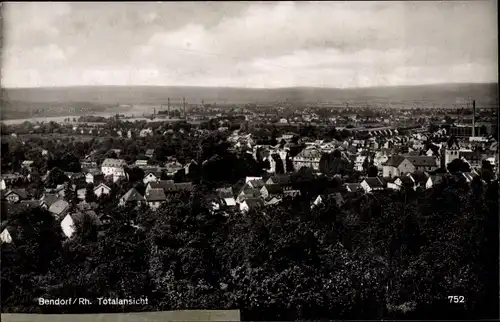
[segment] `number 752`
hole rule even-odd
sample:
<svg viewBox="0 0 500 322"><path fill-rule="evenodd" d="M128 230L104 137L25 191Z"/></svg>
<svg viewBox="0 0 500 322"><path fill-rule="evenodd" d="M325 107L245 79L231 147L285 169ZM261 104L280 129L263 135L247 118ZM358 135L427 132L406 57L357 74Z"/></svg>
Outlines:
<svg viewBox="0 0 500 322"><path fill-rule="evenodd" d="M465 303L465 299L464 296L458 296L454 295L456 296L448 296L449 303Z"/></svg>

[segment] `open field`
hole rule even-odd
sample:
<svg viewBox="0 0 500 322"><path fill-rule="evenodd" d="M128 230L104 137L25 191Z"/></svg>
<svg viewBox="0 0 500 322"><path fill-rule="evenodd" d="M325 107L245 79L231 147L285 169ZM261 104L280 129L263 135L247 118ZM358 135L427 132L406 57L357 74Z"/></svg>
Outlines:
<svg viewBox="0 0 500 322"><path fill-rule="evenodd" d="M174 311L152 312L133 313L113 314L64 314L60 315L54 314L1 314L1 320L4 322L60 322L66 321L77 322L89 322L93 321L110 322L138 322L161 321L240 321L240 314L239 310L191 310L187 311Z"/></svg>
<svg viewBox="0 0 500 322"><path fill-rule="evenodd" d="M63 134L53 133L48 134L23 134L17 135L17 140L40 139L48 140L69 139L73 139L78 142L85 142L90 141L93 139L102 140L107 138L111 138L111 136L108 137L104 136L100 136L78 135ZM11 136L3 135L1 137L1 141L6 142L12 138Z"/></svg>

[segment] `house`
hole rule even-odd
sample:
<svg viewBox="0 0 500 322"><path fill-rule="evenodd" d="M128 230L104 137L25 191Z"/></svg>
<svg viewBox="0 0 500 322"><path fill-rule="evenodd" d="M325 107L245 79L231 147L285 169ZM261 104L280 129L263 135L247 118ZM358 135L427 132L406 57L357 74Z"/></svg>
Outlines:
<svg viewBox="0 0 500 322"><path fill-rule="evenodd" d="M24 200L28 199L28 194L26 190L27 189L11 189L13 190L9 190L5 195L5 199L10 203L16 203L22 200Z"/></svg>
<svg viewBox="0 0 500 322"><path fill-rule="evenodd" d="M483 158L480 152L478 151L459 151L459 158L463 160L467 163L468 163L471 169L481 169L482 167L482 162Z"/></svg>
<svg viewBox="0 0 500 322"><path fill-rule="evenodd" d="M289 190L292 188L290 176L286 175L276 175L278 176L273 176L268 179L265 183L266 185L271 184L276 184L280 185L283 189L284 190Z"/></svg>
<svg viewBox="0 0 500 322"><path fill-rule="evenodd" d="M401 190L401 186L395 183L396 180L400 178L398 177L388 177L384 178L384 182L385 181L387 185L387 189L395 190L397 191Z"/></svg>
<svg viewBox="0 0 500 322"><path fill-rule="evenodd" d="M85 200L86 196L86 188L82 188L77 190L77 198L80 200Z"/></svg>
<svg viewBox="0 0 500 322"><path fill-rule="evenodd" d="M258 198L247 198L241 203L240 203L239 207L241 212L247 212L252 209L260 208L260 207L264 206L264 203L262 199Z"/></svg>
<svg viewBox="0 0 500 322"><path fill-rule="evenodd" d="M79 211L72 214L67 214L61 222L61 228L65 236L69 238L73 236L76 231L76 224L84 221L86 216L93 224L97 226L101 226L101 222L97 215L94 211L89 211L83 212Z"/></svg>
<svg viewBox="0 0 500 322"><path fill-rule="evenodd" d="M56 218L61 218L65 216L68 211L70 207L69 203L64 200L60 199L59 199L51 205L48 209L49 212L53 214Z"/></svg>
<svg viewBox="0 0 500 322"><path fill-rule="evenodd" d="M396 178L393 183L399 187L400 189L403 188L409 188L415 190L416 188L416 184L414 180L411 176L403 176Z"/></svg>
<svg viewBox="0 0 500 322"><path fill-rule="evenodd" d="M49 209L49 207L57 201L60 197L56 194L48 193L44 193L40 199L40 206L45 209Z"/></svg>
<svg viewBox="0 0 500 322"><path fill-rule="evenodd" d="M102 196L103 195L108 195L110 194L112 189L110 187L103 183L102 183L93 189L94 193L98 198Z"/></svg>
<svg viewBox="0 0 500 322"><path fill-rule="evenodd" d="M148 171L144 177L143 179L143 183L146 185L151 182L159 182L161 179L162 172L160 171Z"/></svg>
<svg viewBox="0 0 500 322"><path fill-rule="evenodd" d="M392 157L383 165L383 177L390 177L399 176L417 171L436 171L439 167L436 157L432 156L409 156L411 155L401 156L397 155Z"/></svg>
<svg viewBox="0 0 500 322"><path fill-rule="evenodd" d="M33 166L34 161L28 160L26 160L22 162L21 167L24 169L31 170L32 164Z"/></svg>
<svg viewBox="0 0 500 322"><path fill-rule="evenodd" d="M439 184L443 182L443 176L439 175L431 175L427 180L425 186L426 189L430 189L437 184Z"/></svg>
<svg viewBox="0 0 500 322"><path fill-rule="evenodd" d="M143 168L148 166L148 160L136 160L136 163L135 161L134 165L139 168Z"/></svg>
<svg viewBox="0 0 500 322"><path fill-rule="evenodd" d="M292 159L292 162L295 170L299 170L303 167L309 167L316 171L319 170L319 164L323 153L321 151L314 149L304 149L297 155Z"/></svg>
<svg viewBox="0 0 500 322"><path fill-rule="evenodd" d="M121 153L121 149L111 149L112 152L118 157L119 157Z"/></svg>
<svg viewBox="0 0 500 322"><path fill-rule="evenodd" d="M428 179L429 179L429 175L425 172L420 171L416 171L411 174L407 175L410 176L413 180L414 182L416 187L425 187L426 184Z"/></svg>
<svg viewBox="0 0 500 322"><path fill-rule="evenodd" d="M0 242L3 243L12 243L13 241L17 236L17 231L18 231L17 227L9 225L1 225L4 226L2 231L0 234Z"/></svg>
<svg viewBox="0 0 500 322"><path fill-rule="evenodd" d="M263 180L263 178L261 177L246 177L245 179L245 183L248 183L250 181L259 180Z"/></svg>
<svg viewBox="0 0 500 322"><path fill-rule="evenodd" d="M94 169L89 169L85 176L85 182L88 183L95 184L99 182L103 182L104 180L104 175L100 169Z"/></svg>
<svg viewBox="0 0 500 322"><path fill-rule="evenodd" d="M194 186L191 182L183 183L174 183L173 180L161 180L158 182L149 182L146 188L146 191L151 190L149 189L159 188L163 189L166 196L171 198L185 192L190 192L194 191Z"/></svg>
<svg viewBox="0 0 500 322"><path fill-rule="evenodd" d="M268 185L264 185L260 190L260 191L262 198L266 199L274 197L280 197L283 195L283 191L282 187L278 184L272 184Z"/></svg>
<svg viewBox="0 0 500 322"><path fill-rule="evenodd" d="M264 180L260 179L256 180L251 180L245 184L254 189L261 189L265 184Z"/></svg>
<svg viewBox="0 0 500 322"><path fill-rule="evenodd" d="M438 169L439 167L436 157L432 156L408 156L407 155L406 160L410 162L414 169L414 170L409 172L422 171L434 171ZM406 166L405 162L403 162L401 166L400 164L400 169L401 173L409 173L407 172L405 167L403 170L402 166Z"/></svg>
<svg viewBox="0 0 500 322"><path fill-rule="evenodd" d="M285 190L284 188L283 195L285 197L291 197L293 198L301 195L301 191L297 189L289 189Z"/></svg>
<svg viewBox="0 0 500 322"><path fill-rule="evenodd" d="M167 173L167 175L171 176L175 174L180 170L183 169L183 165L176 161L172 161L164 164L165 170Z"/></svg>
<svg viewBox="0 0 500 322"><path fill-rule="evenodd" d="M361 188L366 192L364 193L370 193L374 191L380 191L385 189L386 187L386 183L382 178L378 177L366 177L360 184Z"/></svg>
<svg viewBox="0 0 500 322"><path fill-rule="evenodd" d="M382 169L383 167L382 173L383 171L383 177L395 177L400 175L399 165L406 159L402 156L398 155L393 155L395 156L392 156L384 163Z"/></svg>
<svg viewBox="0 0 500 322"><path fill-rule="evenodd" d="M231 207L236 206L236 201L234 197L233 191L231 187L226 187L228 188L220 188L216 189L218 196L223 201L226 206Z"/></svg>
<svg viewBox="0 0 500 322"><path fill-rule="evenodd" d="M110 225L114 220L114 218L110 215L106 213L101 213L98 217L101 222L101 226L102 228L106 228L110 226Z"/></svg>
<svg viewBox="0 0 500 322"><path fill-rule="evenodd" d="M4 181L6 185L10 185L16 183L17 181L24 180L24 178L22 175L15 173L17 174L5 174L2 176L2 180Z"/></svg>
<svg viewBox="0 0 500 322"><path fill-rule="evenodd" d="M121 159L113 159L109 158L104 160L101 166L101 170L105 177L106 176L112 175L114 177L126 177L125 171L125 167L127 164L125 160Z"/></svg>
<svg viewBox="0 0 500 322"><path fill-rule="evenodd" d="M264 205L266 206L271 205L275 205L279 204L282 200L276 197L274 197L266 201L264 201Z"/></svg>
<svg viewBox="0 0 500 322"><path fill-rule="evenodd" d="M191 160L191 161L187 163L184 167L185 173L185 175L189 175L191 173L195 172L198 168L198 164L195 160Z"/></svg>
<svg viewBox="0 0 500 322"><path fill-rule="evenodd" d="M120 206L124 206L130 204L134 204L138 206L142 205L146 201L144 197L134 188L132 188L120 198L119 203Z"/></svg>
<svg viewBox="0 0 500 322"><path fill-rule="evenodd" d="M147 158L152 158L154 154L154 149L147 149L145 155Z"/></svg>
<svg viewBox="0 0 500 322"><path fill-rule="evenodd" d="M161 180L157 182L151 182L146 185L146 190L147 192L150 188L151 189L159 188L166 189L164 188L174 184L174 181L172 180Z"/></svg>
<svg viewBox="0 0 500 322"><path fill-rule="evenodd" d="M376 152L374 157L373 160L373 165L377 167L380 173L382 174L383 170L383 164L385 164L388 160L389 159L385 152Z"/></svg>
<svg viewBox="0 0 500 322"><path fill-rule="evenodd" d="M365 161L367 158L367 156L361 155L357 155L355 160L354 163L354 169L358 171L362 171L364 170L363 165Z"/></svg>
<svg viewBox="0 0 500 322"><path fill-rule="evenodd" d="M354 192L362 190L360 183L345 183L344 186L347 192Z"/></svg>
<svg viewBox="0 0 500 322"><path fill-rule="evenodd" d="M151 136L153 133L152 129L148 129L150 128L146 129L142 129L139 134L140 138L141 137Z"/></svg>
<svg viewBox="0 0 500 322"><path fill-rule="evenodd" d="M337 192L335 193L327 193L318 195L316 199L312 202L311 209L318 206L322 205L328 198L332 197L335 201L337 206L341 207L345 201L341 194L342 193Z"/></svg>
<svg viewBox="0 0 500 322"><path fill-rule="evenodd" d="M161 205L167 201L164 190L161 188L152 188L154 189L149 189L145 194L145 199L149 207L154 210L158 209Z"/></svg>

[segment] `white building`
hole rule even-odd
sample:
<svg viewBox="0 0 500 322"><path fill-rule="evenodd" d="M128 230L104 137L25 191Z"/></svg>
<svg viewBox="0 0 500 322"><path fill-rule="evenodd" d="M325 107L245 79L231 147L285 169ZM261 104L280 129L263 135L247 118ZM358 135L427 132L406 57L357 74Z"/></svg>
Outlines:
<svg viewBox="0 0 500 322"><path fill-rule="evenodd" d="M104 160L101 166L101 169L102 173L106 176L112 175L114 177L124 177L126 176L125 171L125 167L127 164L125 160L121 159L111 159L109 158Z"/></svg>
<svg viewBox="0 0 500 322"><path fill-rule="evenodd" d="M107 195L111 193L111 188L106 185L103 182L96 187L94 189L94 193L98 198L102 196L103 195Z"/></svg>

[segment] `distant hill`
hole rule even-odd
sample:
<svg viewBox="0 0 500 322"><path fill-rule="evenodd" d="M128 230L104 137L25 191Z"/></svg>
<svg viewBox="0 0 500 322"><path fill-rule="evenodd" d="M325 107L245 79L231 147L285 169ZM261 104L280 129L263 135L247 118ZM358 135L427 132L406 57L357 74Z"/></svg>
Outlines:
<svg viewBox="0 0 500 322"><path fill-rule="evenodd" d="M107 86L31 88L1 89L0 108L1 119L17 119L52 116L90 115L96 113L119 113L124 112L117 105L166 105L169 97L171 104L180 104L184 96L188 104L200 104L203 100L204 104L244 104L249 103L264 104L287 103L299 105L306 104L322 104L334 107L344 107L347 103L351 107L413 107L430 108L437 107L452 108L463 107L467 99L475 99L478 107L498 107L498 83L489 84L449 84L345 89L304 87L269 89L199 87Z"/></svg>
<svg viewBox="0 0 500 322"><path fill-rule="evenodd" d="M172 103L180 102L184 96L189 103L199 104L202 100L206 103L230 103L238 104L251 103L273 103L287 101L293 103L314 103L318 102L345 105L345 101L365 103L399 104L403 102L410 104L419 102L424 105L428 102L443 105L455 104L457 100L472 97L481 105L498 104L498 83L489 84L451 84L387 87L360 88L350 89L318 88L301 87L293 88L263 89L199 87L161 87L143 86L125 87L121 86L33 88L1 89L1 101L14 102L12 101L39 103L58 103L81 102L104 104L166 104L168 97Z"/></svg>

